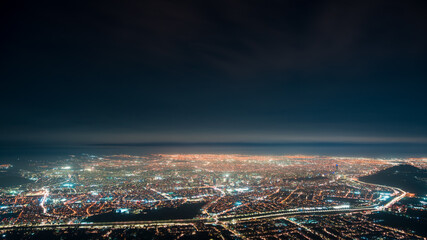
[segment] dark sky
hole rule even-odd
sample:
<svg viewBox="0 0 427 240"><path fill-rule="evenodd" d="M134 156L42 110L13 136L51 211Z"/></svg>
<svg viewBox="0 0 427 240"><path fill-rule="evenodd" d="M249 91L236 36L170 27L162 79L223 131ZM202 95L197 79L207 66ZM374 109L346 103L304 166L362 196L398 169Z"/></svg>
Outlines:
<svg viewBox="0 0 427 240"><path fill-rule="evenodd" d="M0 3L0 80L0 144L114 144L168 142L255 142L259 143L288 142L427 143L427 81L426 60L427 26L426 1L249 1L199 1L11 1L7 0Z"/></svg>

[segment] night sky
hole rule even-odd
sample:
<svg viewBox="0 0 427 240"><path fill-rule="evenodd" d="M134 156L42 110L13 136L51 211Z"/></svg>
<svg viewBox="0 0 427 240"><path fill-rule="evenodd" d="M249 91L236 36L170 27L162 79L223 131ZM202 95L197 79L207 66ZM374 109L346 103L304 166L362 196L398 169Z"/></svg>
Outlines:
<svg viewBox="0 0 427 240"><path fill-rule="evenodd" d="M427 1L229 1L50 1L7 1L0 2L0 110L0 143L4 146L24 144L64 145L196 143L384 143L427 144L427 48Z"/></svg>

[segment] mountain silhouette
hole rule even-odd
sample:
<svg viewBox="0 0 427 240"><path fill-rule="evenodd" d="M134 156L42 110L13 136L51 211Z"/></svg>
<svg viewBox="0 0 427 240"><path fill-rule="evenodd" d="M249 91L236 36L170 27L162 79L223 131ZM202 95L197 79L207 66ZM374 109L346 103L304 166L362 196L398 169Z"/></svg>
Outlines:
<svg viewBox="0 0 427 240"><path fill-rule="evenodd" d="M427 170L418 168L411 165L405 164L391 167L368 176L360 177L360 180L365 182L390 186L401 188L402 190L420 195L427 194Z"/></svg>

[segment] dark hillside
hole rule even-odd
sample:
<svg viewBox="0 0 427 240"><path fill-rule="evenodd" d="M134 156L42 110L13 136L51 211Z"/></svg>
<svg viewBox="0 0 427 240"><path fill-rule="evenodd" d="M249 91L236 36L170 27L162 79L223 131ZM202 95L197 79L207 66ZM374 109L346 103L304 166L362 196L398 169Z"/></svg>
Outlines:
<svg viewBox="0 0 427 240"><path fill-rule="evenodd" d="M360 180L366 182L391 186L397 187L409 192L414 193L418 195L422 195L427 194L427 181L426 183L427 175L427 170L418 168L410 165L398 165L378 172L372 175L361 177Z"/></svg>

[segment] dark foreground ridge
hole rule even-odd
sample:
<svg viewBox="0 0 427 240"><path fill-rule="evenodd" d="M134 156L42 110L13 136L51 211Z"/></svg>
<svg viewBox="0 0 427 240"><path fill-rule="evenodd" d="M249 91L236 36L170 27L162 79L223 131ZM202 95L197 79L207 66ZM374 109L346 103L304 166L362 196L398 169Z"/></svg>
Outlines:
<svg viewBox="0 0 427 240"><path fill-rule="evenodd" d="M378 172L372 175L361 177L360 180L365 182L386 185L400 188L408 192L414 193L418 195L422 195L427 194L427 181L426 183L427 175L427 170L418 168L411 165L404 164L392 167Z"/></svg>

